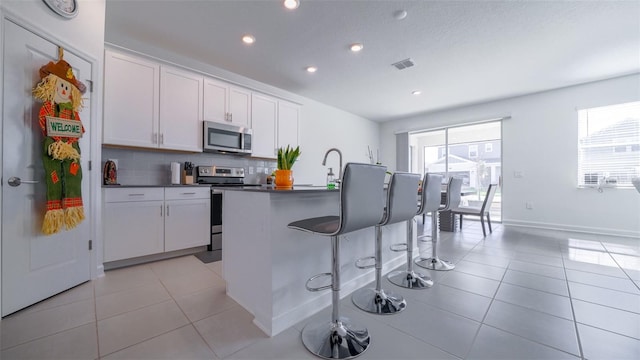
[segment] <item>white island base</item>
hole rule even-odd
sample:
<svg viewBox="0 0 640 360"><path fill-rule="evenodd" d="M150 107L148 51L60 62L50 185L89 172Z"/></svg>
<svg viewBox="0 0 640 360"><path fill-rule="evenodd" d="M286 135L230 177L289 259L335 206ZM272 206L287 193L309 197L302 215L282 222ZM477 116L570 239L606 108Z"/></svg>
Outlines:
<svg viewBox="0 0 640 360"><path fill-rule="evenodd" d="M310 292L305 289L306 280L315 274L331 272L331 253L330 238L287 228L287 224L294 221L318 216L337 215L339 206L339 191L319 188L298 188L283 191L263 188L235 189L223 191L223 276L226 282L227 294L254 316L254 323L268 335L274 336L331 304L331 291ZM373 227L340 236L341 298L374 280L374 269L361 270L354 266L355 259L374 255L375 231ZM406 222L383 226L383 274L406 262L406 252L390 252L389 244L406 241ZM319 278L313 286L326 285L331 280L328 276L323 284ZM414 246L416 245L414 230Z"/></svg>

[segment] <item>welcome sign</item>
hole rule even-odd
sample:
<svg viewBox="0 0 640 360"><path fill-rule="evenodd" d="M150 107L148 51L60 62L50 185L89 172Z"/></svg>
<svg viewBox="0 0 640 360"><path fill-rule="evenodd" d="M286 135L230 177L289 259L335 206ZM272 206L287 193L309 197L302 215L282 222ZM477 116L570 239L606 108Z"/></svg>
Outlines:
<svg viewBox="0 0 640 360"><path fill-rule="evenodd" d="M80 121L58 118L56 117L46 116L47 136L63 137L78 138L82 137L82 125Z"/></svg>

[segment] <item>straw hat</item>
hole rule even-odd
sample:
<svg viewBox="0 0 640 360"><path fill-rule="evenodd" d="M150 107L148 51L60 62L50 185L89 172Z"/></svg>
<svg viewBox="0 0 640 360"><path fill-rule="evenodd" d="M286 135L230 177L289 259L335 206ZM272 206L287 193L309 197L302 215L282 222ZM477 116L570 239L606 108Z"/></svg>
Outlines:
<svg viewBox="0 0 640 360"><path fill-rule="evenodd" d="M86 92L86 86L81 82L77 80L74 74L71 66L64 60L61 59L54 63L51 61L45 65L40 68L39 72L41 79L49 75L49 74L53 74L71 83L83 94Z"/></svg>

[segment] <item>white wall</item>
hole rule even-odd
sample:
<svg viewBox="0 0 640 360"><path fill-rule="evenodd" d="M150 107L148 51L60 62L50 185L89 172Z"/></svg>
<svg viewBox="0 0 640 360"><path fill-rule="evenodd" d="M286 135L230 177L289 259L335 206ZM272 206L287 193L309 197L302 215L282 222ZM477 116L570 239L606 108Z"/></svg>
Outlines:
<svg viewBox="0 0 640 360"><path fill-rule="evenodd" d="M322 161L327 150L334 147L341 150L343 157L343 166L348 162L369 162L367 155L367 146L370 146L375 155L375 150L379 148L379 124L335 108L310 100L306 99L302 113L302 124L300 134L302 155L300 161L293 166L295 183L309 183L319 185L325 184L328 167L332 167L337 178L339 158L335 152L330 153L327 158L326 166L322 166Z"/></svg>
<svg viewBox="0 0 640 360"><path fill-rule="evenodd" d="M160 49L137 41L112 29L107 29L106 38L108 45L118 47L193 70L211 75L232 83L274 96L302 104L300 130L300 142L301 156L293 168L294 174L294 183L323 185L326 181L327 167L332 167L337 177L338 171L338 156L334 153L329 155L326 167L321 164L326 150L336 146L343 154L343 165L350 161L355 162L368 162L367 151L367 145L374 151L379 148L379 124L363 118L318 102L230 72L220 68L194 60L164 49Z"/></svg>
<svg viewBox="0 0 640 360"><path fill-rule="evenodd" d="M507 224L613 234L640 237L640 195L633 189L605 189L602 194L593 189L577 189L577 109L595 107L640 100L640 73L628 76L498 101L441 111L383 124L381 130L381 143L383 147L383 161L391 165L395 160L395 132L434 128L505 116L512 116L503 122L503 190L503 222ZM523 171L524 178L514 178L514 171ZM525 209L525 201L533 202L533 210Z"/></svg>

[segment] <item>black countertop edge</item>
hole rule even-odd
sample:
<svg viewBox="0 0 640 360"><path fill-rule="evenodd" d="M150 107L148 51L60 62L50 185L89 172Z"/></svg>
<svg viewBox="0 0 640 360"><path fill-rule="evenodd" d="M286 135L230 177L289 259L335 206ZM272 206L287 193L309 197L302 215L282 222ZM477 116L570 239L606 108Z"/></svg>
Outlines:
<svg viewBox="0 0 640 360"><path fill-rule="evenodd" d="M163 187L161 188L170 187L209 187L212 185L206 184L177 184L155 185L142 185L120 184L118 185L102 185L102 188L154 188Z"/></svg>
<svg viewBox="0 0 640 360"><path fill-rule="evenodd" d="M223 190L234 191L242 191L268 193L299 193L322 192L338 192L340 189L328 189L324 186L293 186L293 188L277 188L273 186L264 185L262 186L255 186L233 187L218 187L217 189Z"/></svg>

